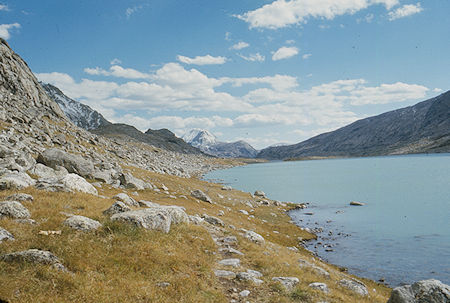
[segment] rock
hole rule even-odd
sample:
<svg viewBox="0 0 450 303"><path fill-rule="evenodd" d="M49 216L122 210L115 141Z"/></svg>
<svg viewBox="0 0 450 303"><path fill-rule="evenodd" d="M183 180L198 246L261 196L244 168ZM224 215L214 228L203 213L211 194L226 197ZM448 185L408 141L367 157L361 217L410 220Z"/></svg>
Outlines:
<svg viewBox="0 0 450 303"><path fill-rule="evenodd" d="M248 269L247 272L241 272L237 274L236 278L241 281L249 281L257 285L259 285L263 283L263 281L257 278L263 277L262 276L262 274L260 272Z"/></svg>
<svg viewBox="0 0 450 303"><path fill-rule="evenodd" d="M36 181L32 179L29 175L23 172L10 172L5 174L0 177L0 190L11 189L20 189L18 190L34 185Z"/></svg>
<svg viewBox="0 0 450 303"><path fill-rule="evenodd" d="M231 256L232 255L244 255L243 253L231 247L230 247L219 248L219 252L225 255Z"/></svg>
<svg viewBox="0 0 450 303"><path fill-rule="evenodd" d="M95 171L92 176L95 180L105 183L110 184L112 183L113 177L112 177L114 173L113 171Z"/></svg>
<svg viewBox="0 0 450 303"><path fill-rule="evenodd" d="M140 179L136 178L130 174L128 173L124 173L126 174L121 174L119 178L121 186L122 185L128 189L142 190L147 189L151 189L152 187L150 184Z"/></svg>
<svg viewBox="0 0 450 303"><path fill-rule="evenodd" d="M314 270L317 274L321 275L327 278L330 278L330 276L329 272L322 268L309 262L302 259L300 259L298 260L300 268L301 267L309 267Z"/></svg>
<svg viewBox="0 0 450 303"><path fill-rule="evenodd" d="M70 173L78 174L83 177L91 177L94 172L94 166L92 162L78 155L66 153L65 151L56 148L52 148L46 150L37 157L37 162L45 165L54 169L57 169L58 166L62 166Z"/></svg>
<svg viewBox="0 0 450 303"><path fill-rule="evenodd" d="M251 231L246 231L244 235L244 237L253 242L258 244L263 245L265 243L265 239L260 235L255 232Z"/></svg>
<svg viewBox="0 0 450 303"><path fill-rule="evenodd" d="M152 209L150 208L141 210L131 211L115 214L111 218L111 220L116 221L120 221L133 224L138 227L141 227L146 229L157 230L167 233L170 231L171 221L171 215L166 211L162 209L158 208Z"/></svg>
<svg viewBox="0 0 450 303"><path fill-rule="evenodd" d="M299 282L299 279L295 277L275 277L271 280L281 283L287 290L290 290L294 288Z"/></svg>
<svg viewBox="0 0 450 303"><path fill-rule="evenodd" d="M232 190L232 187L230 186L224 186L220 189L226 191Z"/></svg>
<svg viewBox="0 0 450 303"><path fill-rule="evenodd" d="M202 218L198 215L193 215L195 216L189 216L189 222L194 224L196 225L200 225L203 221L204 223L204 219Z"/></svg>
<svg viewBox="0 0 450 303"><path fill-rule="evenodd" d="M316 282L312 283L308 285L310 288L317 289L325 293L329 293L329 291L328 286L324 283L323 283Z"/></svg>
<svg viewBox="0 0 450 303"><path fill-rule="evenodd" d="M121 213L133 210L124 203L120 201L118 201L113 204L106 210L102 212L104 213L102 214L111 216L118 213Z"/></svg>
<svg viewBox="0 0 450 303"><path fill-rule="evenodd" d="M364 206L365 204L366 203L354 201L351 201L349 204L353 206Z"/></svg>
<svg viewBox="0 0 450 303"><path fill-rule="evenodd" d="M154 207L158 207L162 206L158 204L153 202L143 200L139 200L141 201L138 201L139 206L141 207L145 207L149 208Z"/></svg>
<svg viewBox="0 0 450 303"><path fill-rule="evenodd" d="M5 202L0 202L0 219L4 218L2 217L7 217L15 219L23 219L30 218L30 212L23 205L16 201L3 201Z"/></svg>
<svg viewBox="0 0 450 303"><path fill-rule="evenodd" d="M248 297L250 295L250 291L248 290L244 290L240 292L239 291L239 296L242 297Z"/></svg>
<svg viewBox="0 0 450 303"><path fill-rule="evenodd" d="M195 190L191 192L191 195L195 198L205 202L212 203L212 201L209 196L206 195L203 191L199 190Z"/></svg>
<svg viewBox="0 0 450 303"><path fill-rule="evenodd" d="M13 201L26 202L24 201L31 202L34 200L33 196L28 194L22 193L17 193L12 195L11 195L6 198L6 200Z"/></svg>
<svg viewBox="0 0 450 303"><path fill-rule="evenodd" d="M254 196L256 196L262 198L267 198L265 193L263 191L257 190L254 192Z"/></svg>
<svg viewBox="0 0 450 303"><path fill-rule="evenodd" d="M159 282L155 285L159 286L157 287L166 288L170 286L171 284L168 282Z"/></svg>
<svg viewBox="0 0 450 303"><path fill-rule="evenodd" d="M235 258L231 258L229 259L224 259L218 262L219 264L224 266L239 267L240 265L240 260Z"/></svg>
<svg viewBox="0 0 450 303"><path fill-rule="evenodd" d="M95 230L102 226L102 224L101 223L97 221L83 216L76 215L70 217L63 222L63 224L71 228L82 231L88 231Z"/></svg>
<svg viewBox="0 0 450 303"><path fill-rule="evenodd" d="M7 254L0 257L0 260L10 263L15 262L25 262L37 264L53 265L56 268L63 271L66 271L65 267L61 263L59 259L52 253L48 251L46 251L35 249L31 249L23 251Z"/></svg>
<svg viewBox="0 0 450 303"><path fill-rule="evenodd" d="M225 226L224 222L220 219L213 216L210 216L206 214L203 214L202 217L206 222L212 225L215 225L223 227Z"/></svg>
<svg viewBox="0 0 450 303"><path fill-rule="evenodd" d="M225 214L223 210L219 210L218 212L218 216L224 216Z"/></svg>
<svg viewBox="0 0 450 303"><path fill-rule="evenodd" d="M128 194L122 193L120 193L112 197L114 199L122 202L129 206L139 207L139 203L137 202L132 198L127 195Z"/></svg>
<svg viewBox="0 0 450 303"><path fill-rule="evenodd" d="M162 210L168 213L171 218L171 222L174 224L188 223L190 222L189 217L186 213L182 207L176 206L161 206L152 208L149 209Z"/></svg>
<svg viewBox="0 0 450 303"><path fill-rule="evenodd" d="M57 171L50 167L46 166L45 165L41 163L37 163L30 171L30 173L31 173L38 176L40 178L55 178L64 174L59 173L58 175ZM68 173L66 169L64 167L64 170L66 174Z"/></svg>
<svg viewBox="0 0 450 303"><path fill-rule="evenodd" d="M89 183L82 177L76 174L68 174L62 178L61 181L62 184L71 191L76 191L90 194L97 195L98 193L97 189L92 185Z"/></svg>
<svg viewBox="0 0 450 303"><path fill-rule="evenodd" d="M40 179L36 182L35 187L40 190L44 190L54 192L66 192L71 191L63 184L62 184L61 180L57 178L43 178L41 179Z"/></svg>
<svg viewBox="0 0 450 303"><path fill-rule="evenodd" d="M215 276L220 278L231 279L229 280L236 278L236 274L234 272L223 270L214 270Z"/></svg>
<svg viewBox="0 0 450 303"><path fill-rule="evenodd" d="M368 291L365 285L361 282L355 279L350 280L346 279L343 279L339 281L339 283L340 285L358 294L363 296L367 296L368 295Z"/></svg>
<svg viewBox="0 0 450 303"><path fill-rule="evenodd" d="M250 214L245 210L239 210L239 212L243 214L248 216Z"/></svg>
<svg viewBox="0 0 450 303"><path fill-rule="evenodd" d="M31 219L16 219L13 221L21 224L36 225L37 225L37 222L35 220Z"/></svg>
<svg viewBox="0 0 450 303"><path fill-rule="evenodd" d="M415 283L411 285L407 285L395 288L392 292L390 297L387 303L450 303L450 286L443 283L439 281L434 279L429 280L423 280Z"/></svg>
<svg viewBox="0 0 450 303"><path fill-rule="evenodd" d="M5 240L9 240L10 241L14 240L14 236L11 233L4 229L0 227L0 243Z"/></svg>

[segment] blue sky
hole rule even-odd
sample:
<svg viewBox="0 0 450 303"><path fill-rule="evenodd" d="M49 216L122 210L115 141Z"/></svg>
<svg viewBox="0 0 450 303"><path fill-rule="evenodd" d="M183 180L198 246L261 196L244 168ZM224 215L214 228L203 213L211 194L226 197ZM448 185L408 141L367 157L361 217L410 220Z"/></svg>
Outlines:
<svg viewBox="0 0 450 303"><path fill-rule="evenodd" d="M54 84L70 97L93 107L111 121L128 123L142 130L167 128L179 135L192 128L206 128L223 141L246 140L258 149L276 143L296 143L322 132L332 130L359 119L416 103L450 89L450 0L411 1L407 0L236 0L218 1L138 0L134 1L114 0L108 1L12 0L0 2L0 35L23 57L40 80Z"/></svg>

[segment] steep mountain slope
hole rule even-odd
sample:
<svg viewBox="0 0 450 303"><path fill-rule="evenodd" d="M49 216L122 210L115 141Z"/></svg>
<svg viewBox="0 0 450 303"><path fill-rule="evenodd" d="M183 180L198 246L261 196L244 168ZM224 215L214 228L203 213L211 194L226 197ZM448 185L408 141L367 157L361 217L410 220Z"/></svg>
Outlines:
<svg viewBox="0 0 450 303"><path fill-rule="evenodd" d="M134 140L171 151L188 154L203 154L200 150L186 143L180 138L176 137L173 133L166 129L154 130L149 129L146 133L143 133L132 126L125 124L109 124L90 131L96 134L112 138L119 138L125 140Z"/></svg>
<svg viewBox="0 0 450 303"><path fill-rule="evenodd" d="M108 121L98 112L86 105L76 101L66 96L61 90L54 86L50 84L44 83L40 83L50 98L54 100L60 107L67 117L76 125L87 130L98 128L98 127L111 124L109 121Z"/></svg>
<svg viewBox="0 0 450 303"><path fill-rule="evenodd" d="M242 140L230 143L217 141L216 137L213 134L206 130L198 129L193 129L188 132L182 137L187 143L198 148L204 152L208 154L220 157L235 158L254 158L258 152L251 145L246 142Z"/></svg>
<svg viewBox="0 0 450 303"><path fill-rule="evenodd" d="M256 157L268 159L283 159L316 156L366 156L434 152L450 152L450 91L412 106L384 113L380 115L360 120L332 132L322 134L297 144L293 145L267 148L262 150Z"/></svg>

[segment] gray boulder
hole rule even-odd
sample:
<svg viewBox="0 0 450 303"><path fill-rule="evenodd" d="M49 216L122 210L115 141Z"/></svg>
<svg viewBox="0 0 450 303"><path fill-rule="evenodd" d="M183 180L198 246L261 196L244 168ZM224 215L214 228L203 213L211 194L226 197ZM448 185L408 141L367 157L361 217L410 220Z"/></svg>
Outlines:
<svg viewBox="0 0 450 303"><path fill-rule="evenodd" d="M139 207L139 203L135 200L127 195L128 194L122 193L120 193L112 197L114 199L118 201L120 201L124 203L129 206L138 207Z"/></svg>
<svg viewBox="0 0 450 303"><path fill-rule="evenodd" d="M191 192L191 195L195 198L205 202L212 203L212 202L211 198L202 191L200 190L195 190Z"/></svg>
<svg viewBox="0 0 450 303"><path fill-rule="evenodd" d="M241 281L249 281L257 285L259 285L263 283L263 281L259 279L262 275L260 272L252 270L247 270L247 272L241 272L237 274L236 278Z"/></svg>
<svg viewBox="0 0 450 303"><path fill-rule="evenodd" d="M5 240L10 240L8 241L14 240L14 236L11 233L4 229L0 227L0 243Z"/></svg>
<svg viewBox="0 0 450 303"><path fill-rule="evenodd" d="M0 190L11 189L22 189L27 187L32 186L35 184L35 180L33 179L27 174L23 172L10 172L5 174L0 177Z"/></svg>
<svg viewBox="0 0 450 303"><path fill-rule="evenodd" d="M94 172L94 166L92 162L78 155L70 154L62 150L54 148L46 150L38 156L37 161L39 163L41 163L54 169L57 169L57 166L61 166L67 169L68 173L74 173L84 177L90 177Z"/></svg>
<svg viewBox="0 0 450 303"><path fill-rule="evenodd" d="M30 218L30 212L23 205L16 201L3 201L5 202L0 202L0 219L4 218L2 217L7 217L15 219L23 219Z"/></svg>
<svg viewBox="0 0 450 303"><path fill-rule="evenodd" d="M82 177L76 174L68 174L61 179L61 183L71 191L78 192L88 193L90 194L97 195L98 193L97 189Z"/></svg>
<svg viewBox="0 0 450 303"><path fill-rule="evenodd" d="M262 236L255 232L251 231L246 231L244 235L245 238L253 242L261 245L265 243L265 239Z"/></svg>
<svg viewBox="0 0 450 303"><path fill-rule="evenodd" d="M31 202L34 200L33 196L28 194L22 193L17 193L12 195L11 195L6 198L6 200L12 201L27 202Z"/></svg>
<svg viewBox="0 0 450 303"><path fill-rule="evenodd" d="M101 223L97 221L83 216L75 215L70 217L63 222L63 224L71 228L82 231L88 231L95 230L102 226L102 224Z"/></svg>
<svg viewBox="0 0 450 303"><path fill-rule="evenodd" d="M128 189L142 190L147 189L151 189L152 187L150 184L140 179L136 178L130 174L128 173L124 173L126 174L121 174L119 178L121 186L122 185Z"/></svg>
<svg viewBox="0 0 450 303"><path fill-rule="evenodd" d="M53 192L66 192L70 191L61 181L61 180L55 177L50 177L52 178L42 178L37 181L35 185L36 189L48 191Z"/></svg>
<svg viewBox="0 0 450 303"><path fill-rule="evenodd" d="M290 290L294 288L299 282L299 279L295 277L273 277L272 280L280 283L285 289Z"/></svg>
<svg viewBox="0 0 450 303"><path fill-rule="evenodd" d="M266 194L262 191L261 190L257 190L254 192L254 196L256 196L262 198L266 198Z"/></svg>
<svg viewBox="0 0 450 303"><path fill-rule="evenodd" d="M30 168L30 173L36 175L40 178L55 178L61 176L68 173L66 169L60 166L58 171L41 163L37 163L31 170Z"/></svg>
<svg viewBox="0 0 450 303"><path fill-rule="evenodd" d="M165 211L161 209L144 209L142 210L138 210L115 214L111 218L112 221L119 221L129 223L142 228L161 231L167 234L170 230L171 222L171 216Z"/></svg>
<svg viewBox="0 0 450 303"><path fill-rule="evenodd" d="M224 259L218 262L219 264L224 266L239 267L240 265L240 260L236 258L230 258L228 259Z"/></svg>
<svg viewBox="0 0 450 303"><path fill-rule="evenodd" d="M392 292L390 297L388 303L450 303L450 286L443 283L439 281L434 279L430 279L417 282L411 285L407 285L395 288Z"/></svg>
<svg viewBox="0 0 450 303"><path fill-rule="evenodd" d="M232 279L236 278L236 274L234 272L225 270L215 270L214 272L216 277L228 279L232 280Z"/></svg>
<svg viewBox="0 0 450 303"><path fill-rule="evenodd" d="M339 281L339 283L340 285L358 294L363 296L367 296L368 295L368 291L366 287L362 282L355 279L347 280L349 279L343 279Z"/></svg>
<svg viewBox="0 0 450 303"><path fill-rule="evenodd" d="M329 289L327 285L325 283L315 282L313 283L312 283L308 285L310 288L317 289L325 293L329 293Z"/></svg>
<svg viewBox="0 0 450 303"><path fill-rule="evenodd" d="M212 225L215 225L223 227L225 226L224 222L220 219L213 216L210 216L206 214L203 214L202 217L206 222Z"/></svg>
<svg viewBox="0 0 450 303"><path fill-rule="evenodd" d="M51 265L60 270L66 271L65 267L61 263L59 259L52 253L48 251L46 251L35 249L31 249L23 251L7 254L0 257L0 260L10 263L17 262L25 262L29 263L40 264Z"/></svg>
<svg viewBox="0 0 450 303"><path fill-rule="evenodd" d="M115 214L120 213L131 211L132 209L124 203L120 201L118 201L113 204L106 210L102 213L105 215L111 216Z"/></svg>

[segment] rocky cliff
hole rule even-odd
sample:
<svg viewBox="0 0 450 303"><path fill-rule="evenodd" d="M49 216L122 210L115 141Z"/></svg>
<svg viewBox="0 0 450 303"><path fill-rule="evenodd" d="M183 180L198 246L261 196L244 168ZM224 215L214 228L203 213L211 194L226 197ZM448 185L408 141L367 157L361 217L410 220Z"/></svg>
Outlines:
<svg viewBox="0 0 450 303"><path fill-rule="evenodd" d="M320 157L337 156L370 156L400 154L450 152L450 90L434 98L424 101L412 106L384 113L380 115L360 120L332 132L322 134L297 144L293 145L265 148L258 154L257 158L274 159L284 159L316 156Z"/></svg>

